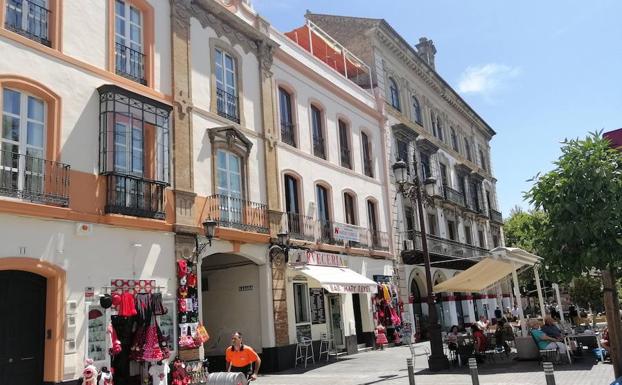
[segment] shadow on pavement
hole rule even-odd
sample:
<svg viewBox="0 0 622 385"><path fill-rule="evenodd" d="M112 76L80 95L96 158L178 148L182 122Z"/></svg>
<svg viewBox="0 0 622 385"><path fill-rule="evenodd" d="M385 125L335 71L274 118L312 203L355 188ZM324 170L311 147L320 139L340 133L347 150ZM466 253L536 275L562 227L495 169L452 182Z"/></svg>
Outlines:
<svg viewBox="0 0 622 385"><path fill-rule="evenodd" d="M325 361L317 362L312 364L308 364L305 369L304 364L299 364L296 368L289 369L282 371L271 373L269 374L276 376L282 375L303 374L311 371L338 363L345 362L355 359L356 357L345 356L347 357L341 357L337 360L331 360L327 362Z"/></svg>

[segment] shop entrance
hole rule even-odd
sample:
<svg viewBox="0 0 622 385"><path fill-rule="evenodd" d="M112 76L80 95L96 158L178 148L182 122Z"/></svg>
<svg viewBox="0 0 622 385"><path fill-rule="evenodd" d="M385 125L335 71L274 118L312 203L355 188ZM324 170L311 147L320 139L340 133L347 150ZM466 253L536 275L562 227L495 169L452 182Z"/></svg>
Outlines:
<svg viewBox="0 0 622 385"><path fill-rule="evenodd" d="M43 383L45 327L46 288L47 281L44 277L28 272L13 270L0 271L0 336L0 384L39 385Z"/></svg>
<svg viewBox="0 0 622 385"><path fill-rule="evenodd" d="M339 349L345 349L345 342L343 330L343 322L341 308L341 298L339 294L332 294L328 295L330 322L331 333L334 339L335 347Z"/></svg>
<svg viewBox="0 0 622 385"><path fill-rule="evenodd" d="M205 345L205 354L210 357L223 356L226 348L231 344L231 334L237 331L242 333L244 342L254 348L259 354L262 350L261 331L261 320L259 276L259 266L247 258L233 254L216 253L203 258L201 266L201 288L202 294L201 303L203 322L211 338ZM211 360L210 364L218 365L219 360Z"/></svg>
<svg viewBox="0 0 622 385"><path fill-rule="evenodd" d="M353 303L353 311L355 320L355 324L357 339L357 344L362 344L366 342L364 336L362 322L362 313L360 296L359 292L352 295Z"/></svg>

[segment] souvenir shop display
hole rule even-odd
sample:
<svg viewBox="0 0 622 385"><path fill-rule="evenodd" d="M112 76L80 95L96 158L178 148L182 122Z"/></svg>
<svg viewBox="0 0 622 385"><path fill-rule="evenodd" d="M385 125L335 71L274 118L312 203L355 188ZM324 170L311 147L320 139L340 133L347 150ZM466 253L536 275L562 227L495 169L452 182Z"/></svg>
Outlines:
<svg viewBox="0 0 622 385"><path fill-rule="evenodd" d="M183 361L179 359L175 359L172 365L171 376L172 380L171 385L187 385L191 384L191 376L187 373L186 369L186 365Z"/></svg>
<svg viewBox="0 0 622 385"><path fill-rule="evenodd" d="M99 306L89 305L88 340L87 355L95 360L94 369L102 368L98 384L96 375L93 385L166 385L168 381L152 374L159 370L163 373L169 373L168 364L164 362L169 358L172 339L173 322L164 303L162 294L153 280L133 280L113 279L110 286L102 288L106 293L100 297ZM165 317L166 333L161 332L160 317ZM157 383L152 380L158 378Z"/></svg>
<svg viewBox="0 0 622 385"><path fill-rule="evenodd" d="M375 276L374 279L379 282L377 286L377 293L372 298L372 307L374 311L373 315L374 319L378 325L382 325L386 330L386 336L393 342L397 344L401 344L401 330L402 324L401 315L403 311L403 303L399 299L396 286L390 283L390 277L385 277L379 278Z"/></svg>
<svg viewBox="0 0 622 385"><path fill-rule="evenodd" d="M98 375L98 371L95 365L93 365L93 360L87 359L85 363L85 367L82 373L82 385L98 385L97 383Z"/></svg>
<svg viewBox="0 0 622 385"><path fill-rule="evenodd" d="M199 323L199 317L198 313L199 309L198 299L197 276L197 264L192 261L185 259L181 259L177 261L177 275L179 282L179 286L177 292L177 305L179 332L179 338L178 343L180 350L196 349L208 340L209 336L204 326Z"/></svg>

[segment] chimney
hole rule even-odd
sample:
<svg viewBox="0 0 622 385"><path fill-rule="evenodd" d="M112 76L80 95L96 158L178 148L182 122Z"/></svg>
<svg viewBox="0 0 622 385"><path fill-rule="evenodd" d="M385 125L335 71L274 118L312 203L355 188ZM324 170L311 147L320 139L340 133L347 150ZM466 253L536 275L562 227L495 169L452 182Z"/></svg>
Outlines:
<svg viewBox="0 0 622 385"><path fill-rule="evenodd" d="M417 51L419 56L433 69L435 69L435 59L436 49L432 40L428 40L425 36L419 39L419 43L416 46Z"/></svg>

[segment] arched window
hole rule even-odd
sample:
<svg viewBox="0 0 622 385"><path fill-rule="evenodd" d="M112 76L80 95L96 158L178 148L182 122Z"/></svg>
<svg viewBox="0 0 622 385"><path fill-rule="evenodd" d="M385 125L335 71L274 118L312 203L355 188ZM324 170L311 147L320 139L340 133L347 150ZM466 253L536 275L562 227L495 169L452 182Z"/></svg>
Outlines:
<svg viewBox="0 0 622 385"><path fill-rule="evenodd" d="M450 128L451 134L451 140L453 149L457 152L459 152L458 141L458 139L454 128L452 127Z"/></svg>
<svg viewBox="0 0 622 385"><path fill-rule="evenodd" d="M292 96L288 91L281 87L280 86L278 90L279 96L280 122L281 128L281 141L295 147L296 145L295 128L294 123L292 104Z"/></svg>
<svg viewBox="0 0 622 385"><path fill-rule="evenodd" d="M356 206L356 199L353 193L349 192L344 192L343 198L344 200L345 218L346 224L357 225Z"/></svg>
<svg viewBox="0 0 622 385"><path fill-rule="evenodd" d="M372 244L372 248L376 249L380 248L380 235L378 230L377 211L376 202L368 198L367 203L368 230L370 231Z"/></svg>
<svg viewBox="0 0 622 385"><path fill-rule="evenodd" d="M362 132L361 134L363 158L364 174L369 177L374 177L373 170L373 166L371 148L371 144L368 137L366 133Z"/></svg>
<svg viewBox="0 0 622 385"><path fill-rule="evenodd" d="M414 95L412 98L412 115L413 113L412 119L416 122L420 124L421 124L421 111L420 104L418 100Z"/></svg>
<svg viewBox="0 0 622 385"><path fill-rule="evenodd" d="M304 218L301 214L300 203L300 188L298 179L292 175L286 174L284 178L285 207L287 215L289 235L294 238L299 239L304 236Z"/></svg>
<svg viewBox="0 0 622 385"><path fill-rule="evenodd" d="M313 151L314 155L323 159L326 159L325 142L323 129L322 122L322 111L317 106L313 105L311 107L312 130L313 146Z"/></svg>
<svg viewBox="0 0 622 385"><path fill-rule="evenodd" d="M320 241L323 243L333 243L332 220L331 210L330 208L329 189L322 185L318 184L316 186L316 198L317 218L320 225Z"/></svg>
<svg viewBox="0 0 622 385"><path fill-rule="evenodd" d="M464 140L465 150L466 156L469 161L472 161L471 149L470 146L469 139L465 137Z"/></svg>
<svg viewBox="0 0 622 385"><path fill-rule="evenodd" d="M480 162L480 166L483 168L481 169L487 170L487 165L485 156L483 151L480 148L479 152Z"/></svg>
<svg viewBox="0 0 622 385"><path fill-rule="evenodd" d="M341 166L352 169L351 156L349 128L347 123L343 120L339 118L338 123L339 136L340 152L340 162Z"/></svg>
<svg viewBox="0 0 622 385"><path fill-rule="evenodd" d="M436 114L432 111L431 110L430 115L432 127L432 133L434 137L437 137L437 123Z"/></svg>
<svg viewBox="0 0 622 385"><path fill-rule="evenodd" d="M443 133L442 122L440 116L437 115L437 136L442 142L443 140Z"/></svg>
<svg viewBox="0 0 622 385"><path fill-rule="evenodd" d="M399 90L396 82L393 78L389 78L389 90L391 106L396 109L396 110L401 111L400 105L399 94Z"/></svg>

